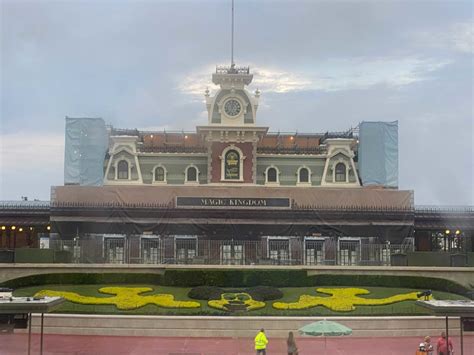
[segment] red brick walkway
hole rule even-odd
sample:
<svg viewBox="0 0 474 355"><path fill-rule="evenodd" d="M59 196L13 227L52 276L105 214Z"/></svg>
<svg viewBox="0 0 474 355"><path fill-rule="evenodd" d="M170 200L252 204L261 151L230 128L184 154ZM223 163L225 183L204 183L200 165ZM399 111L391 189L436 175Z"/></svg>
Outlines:
<svg viewBox="0 0 474 355"><path fill-rule="evenodd" d="M249 338L225 338L137 337L96 336L45 335L44 340L44 354L105 355L129 354L140 355L247 355L254 354L252 345L253 341ZM297 342L301 355L338 355L342 354L359 355L414 355L417 346L421 340L419 337L386 337L368 338L350 337L329 338L325 339L311 337L297 338ZM8 355L27 354L27 334L16 334L10 335L2 334L0 338L0 355ZM268 355L286 354L285 339L277 338L269 338ZM464 355L474 355L474 335L464 337ZM32 338L33 354L39 354L39 336L35 334ZM456 355L460 355L460 341L458 337L453 337Z"/></svg>

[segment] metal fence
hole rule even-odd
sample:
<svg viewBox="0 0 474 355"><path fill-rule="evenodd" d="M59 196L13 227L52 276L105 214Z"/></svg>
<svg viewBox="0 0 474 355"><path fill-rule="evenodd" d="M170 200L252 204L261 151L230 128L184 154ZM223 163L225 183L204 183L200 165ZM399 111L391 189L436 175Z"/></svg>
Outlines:
<svg viewBox="0 0 474 355"><path fill-rule="evenodd" d="M67 240L51 240L48 247L57 251L67 252L69 262L74 263L138 264L187 264L210 265L369 265L391 265L393 255L415 251L412 242L399 245L388 244L369 244L357 239L352 240L322 239L303 239L292 237L287 238L275 237L266 237L258 241L230 240L211 240L201 239L191 236L169 237L152 236L140 237L120 237L112 235L98 238Z"/></svg>

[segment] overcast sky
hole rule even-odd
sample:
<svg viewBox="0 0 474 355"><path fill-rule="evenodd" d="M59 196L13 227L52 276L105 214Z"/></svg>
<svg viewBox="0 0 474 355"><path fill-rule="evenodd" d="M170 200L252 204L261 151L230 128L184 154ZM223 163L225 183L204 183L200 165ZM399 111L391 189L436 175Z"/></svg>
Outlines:
<svg viewBox="0 0 474 355"><path fill-rule="evenodd" d="M416 204L474 205L473 44L473 3L469 1L382 1L247 1L235 0L235 60L238 65L250 65L255 78L249 90L261 89L262 95L256 124L270 127L270 131L322 132L347 130L362 121L399 121L399 189L414 189ZM18 199L22 196L49 200L50 186L63 184L64 136L65 117L102 117L108 123L120 128L183 130L192 131L196 125L208 123L202 96L207 85L212 92L211 74L217 64L230 63L230 1L105 1L17 1L1 1L0 199Z"/></svg>

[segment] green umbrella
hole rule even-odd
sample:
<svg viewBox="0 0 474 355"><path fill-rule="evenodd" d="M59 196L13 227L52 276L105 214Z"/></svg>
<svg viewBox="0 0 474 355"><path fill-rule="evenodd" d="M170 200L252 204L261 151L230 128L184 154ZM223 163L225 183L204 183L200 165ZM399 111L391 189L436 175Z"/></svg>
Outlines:
<svg viewBox="0 0 474 355"><path fill-rule="evenodd" d="M317 336L324 336L324 352L326 355L326 347L327 349L326 338L328 336L339 336L348 335L352 334L352 329L345 326L336 322L328 321L324 319L324 320L312 323L305 326L299 329L300 334L306 335Z"/></svg>
<svg viewBox="0 0 474 355"><path fill-rule="evenodd" d="M305 335L320 336L337 336L350 335L353 330L345 326L336 322L324 320L316 322L306 325L299 329L300 333Z"/></svg>

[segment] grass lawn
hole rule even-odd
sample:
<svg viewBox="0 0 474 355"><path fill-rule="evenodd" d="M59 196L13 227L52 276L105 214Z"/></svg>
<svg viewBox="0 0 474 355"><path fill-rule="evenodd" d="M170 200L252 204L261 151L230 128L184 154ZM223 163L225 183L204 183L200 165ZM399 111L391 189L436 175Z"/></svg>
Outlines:
<svg viewBox="0 0 474 355"><path fill-rule="evenodd" d="M275 301L267 301L265 308L247 312L232 313L231 315L260 316L369 316L396 315L429 315L430 313L424 308L417 306L414 301L405 301L388 305L370 306L356 306L355 311L345 312L334 312L322 306L319 306L304 310L277 310L272 307L272 302L296 302L302 294L317 296L328 296L316 292L316 287L301 287L297 288L281 288L284 297ZM54 312L59 313L108 314L149 315L229 315L230 313L208 307L207 301L193 300L201 303L201 308L193 309L171 309L158 307L154 305L149 305L133 310L119 310L113 305L82 305L67 301ZM74 292L84 296L105 297L110 296L97 292L99 288L108 286L133 287L149 287L154 290L142 295L149 295L161 293L174 295L175 299L179 301L187 301L191 300L187 295L191 288L174 287L151 285L116 285L48 285L22 288L14 291L14 296L32 296L40 290L50 290ZM372 287L357 286L357 288L366 288L371 294L360 296L366 298L381 298L420 290L400 288ZM444 292L432 291L435 299L465 299L463 296Z"/></svg>

